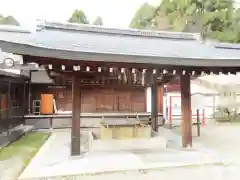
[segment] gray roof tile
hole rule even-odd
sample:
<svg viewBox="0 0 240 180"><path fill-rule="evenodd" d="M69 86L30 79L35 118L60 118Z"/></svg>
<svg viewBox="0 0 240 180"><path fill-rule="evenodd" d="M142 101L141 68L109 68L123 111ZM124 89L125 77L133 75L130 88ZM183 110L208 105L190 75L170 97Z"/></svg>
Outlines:
<svg viewBox="0 0 240 180"><path fill-rule="evenodd" d="M240 58L240 51L233 50L229 49L220 49L214 48L214 44L206 44L200 41L191 39L170 38L166 38L149 36L141 36L121 34L98 33L90 31L64 31L57 29L47 29L37 32L36 35L31 41L37 46L53 49L75 51L79 52L98 53L109 54L132 55L152 57L194 58L222 59L231 58Z"/></svg>
<svg viewBox="0 0 240 180"><path fill-rule="evenodd" d="M25 33L32 33L27 29L19 26L9 25L0 25L0 32L10 32Z"/></svg>
<svg viewBox="0 0 240 180"><path fill-rule="evenodd" d="M177 39L194 40L198 39L201 35L198 33L189 33L177 32L159 31L145 30L125 28L126 29L114 28L109 28L101 26L92 25L84 24L69 23L49 22L43 21L37 26L39 30L44 29L49 29L54 30L52 29L63 31L76 31L80 32L82 31L86 32L101 33L111 34L124 35L137 36L148 37Z"/></svg>
<svg viewBox="0 0 240 180"><path fill-rule="evenodd" d="M70 33L52 30L45 31L39 32L38 36L35 40L35 43L39 46L48 48L52 48L61 50L62 49L66 50L83 52L94 53L114 54L129 55L151 56L172 57L191 57L191 54L189 54L189 48L194 48L194 46L201 47L205 48L205 46L191 40L180 41L156 38L146 38L134 36L117 35L101 34L92 33L86 32L76 32ZM205 49L198 49L197 53L200 51ZM203 56L205 54L200 52Z"/></svg>
<svg viewBox="0 0 240 180"><path fill-rule="evenodd" d="M81 53L87 53L93 55L97 54L108 55L129 56L138 57L136 63L144 63L144 60L140 61L141 57L146 57L145 61L152 58L152 63L161 64L162 62L161 58L173 58L178 59L180 65L182 59L196 59L205 60L210 59L215 60L215 66L221 58L226 60L231 59L240 60L240 51L236 48L228 48L230 47L239 46L230 44L226 45L215 43L205 43L199 38L199 34L189 33L179 33L141 30L107 28L89 25L80 25L65 23L45 22L38 26L38 30L33 33L18 33L0 32L0 48L4 48L4 42L15 43L16 47L13 51L16 53L33 55L35 51L37 56L44 52L47 53L42 55L53 57L57 55L57 50L64 52L63 58L80 60L84 59ZM54 51L54 53L49 53L50 51ZM38 48L42 50L37 51ZM202 61L200 64L204 64Z"/></svg>

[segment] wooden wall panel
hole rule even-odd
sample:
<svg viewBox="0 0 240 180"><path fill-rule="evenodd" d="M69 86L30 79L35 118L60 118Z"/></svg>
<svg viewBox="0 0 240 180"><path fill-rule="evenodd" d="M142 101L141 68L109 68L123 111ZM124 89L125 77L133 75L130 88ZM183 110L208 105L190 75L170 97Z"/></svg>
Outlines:
<svg viewBox="0 0 240 180"><path fill-rule="evenodd" d="M2 93L1 96L1 110L3 110L7 109L7 94Z"/></svg>
<svg viewBox="0 0 240 180"><path fill-rule="evenodd" d="M81 111L86 113L103 112L145 112L146 108L145 95L145 88L127 88L123 89L103 88L90 88L81 90L82 98L81 103L82 103L81 107ZM57 108L63 111L71 111L72 107L72 101L71 90L66 89L59 92L54 92L55 96Z"/></svg>
<svg viewBox="0 0 240 180"><path fill-rule="evenodd" d="M132 104L132 112L145 112L146 110L146 99L145 90L143 89L139 89L141 90L136 90L132 92L131 100Z"/></svg>
<svg viewBox="0 0 240 180"><path fill-rule="evenodd" d="M56 101L56 106L58 110L65 111L71 111L72 109L72 94L71 90L63 89L65 90L59 91L54 93L54 97Z"/></svg>
<svg viewBox="0 0 240 180"><path fill-rule="evenodd" d="M113 89L99 89L98 92L95 92L96 100L96 108L95 112L114 112L115 110L115 98Z"/></svg>
<svg viewBox="0 0 240 180"><path fill-rule="evenodd" d="M96 91L82 91L81 94L81 111L84 112L88 113L95 112L96 110L96 97L94 92Z"/></svg>
<svg viewBox="0 0 240 180"><path fill-rule="evenodd" d="M116 106L115 111L120 112L131 112L131 91L127 90L121 90L123 91L116 90L115 93L116 102Z"/></svg>

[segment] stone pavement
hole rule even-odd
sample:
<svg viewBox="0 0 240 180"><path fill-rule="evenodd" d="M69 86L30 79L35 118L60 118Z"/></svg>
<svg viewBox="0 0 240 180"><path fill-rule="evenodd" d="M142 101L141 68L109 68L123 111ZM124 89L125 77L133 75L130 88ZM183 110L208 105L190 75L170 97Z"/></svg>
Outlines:
<svg viewBox="0 0 240 180"><path fill-rule="evenodd" d="M21 160L23 159L17 158L12 158L4 161L0 161L0 170L1 174L0 176L0 180L17 180L15 179L19 176L19 172L20 174L24 165L23 161Z"/></svg>
<svg viewBox="0 0 240 180"><path fill-rule="evenodd" d="M154 170L142 172L138 171L134 172L130 172L107 174L103 174L95 176L85 176L81 177L77 176L71 179L92 180L123 180L136 180L134 179L143 180L150 180L148 179L157 180L219 180L240 180L240 158L239 154L240 144L240 124L220 124L222 125L210 126L205 127L207 128L202 128L202 133L200 137L194 139L194 145L199 144L204 147L210 149L220 156L227 162L225 165L221 164L214 164L198 166L193 166L173 168L167 168L159 170ZM174 140L174 136L170 133L173 138Z"/></svg>
<svg viewBox="0 0 240 180"><path fill-rule="evenodd" d="M86 175L88 176L71 176L73 177L50 178L47 180L62 180L66 179L77 180L137 180L191 180L239 180L239 169L237 168L231 167L227 167L215 165L204 165L206 166L192 167L187 167L171 168L158 170L144 171L139 171L121 172L105 174L98 175L92 176ZM41 180L39 179L31 179L34 180Z"/></svg>
<svg viewBox="0 0 240 180"><path fill-rule="evenodd" d="M66 131L61 132L57 131L51 136L45 145L41 148L39 152L29 165L20 176L19 179L23 180L38 179L45 177L45 179L65 179L62 177L67 176L73 178L90 178L97 177L105 179L113 176L113 174L121 177L128 176L124 179L131 178L136 179L135 175L138 171L140 177L157 173L155 169L158 169L162 177L174 176L178 177L179 168L180 169L190 168L193 173L199 172L194 167L198 166L200 167L210 165L214 167L214 169L220 169L224 167L224 163L220 157L215 152L205 148L201 148L190 150L182 150L176 147L172 148L165 148L149 150L135 150L137 149L126 151L91 151L82 155L81 157L76 157L74 158L70 157L70 132ZM174 141L179 141L179 137L168 131L163 130L160 132ZM169 173L169 166L175 173ZM99 174L95 176L90 176L94 174ZM181 170L186 173L189 171ZM78 176L83 175L85 176Z"/></svg>
<svg viewBox="0 0 240 180"><path fill-rule="evenodd" d="M24 166L24 163L21 157L13 157L9 159L4 161L0 161L0 180L14 180L18 177L22 170ZM0 149L6 146L10 143L14 141L25 134L33 130L33 126L20 125L18 126L8 130L8 132L5 132L0 134Z"/></svg>

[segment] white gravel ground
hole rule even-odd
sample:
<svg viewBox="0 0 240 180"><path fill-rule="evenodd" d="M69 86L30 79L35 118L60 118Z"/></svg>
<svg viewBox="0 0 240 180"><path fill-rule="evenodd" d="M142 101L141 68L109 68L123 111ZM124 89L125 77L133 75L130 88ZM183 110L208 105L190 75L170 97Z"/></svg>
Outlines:
<svg viewBox="0 0 240 180"><path fill-rule="evenodd" d="M145 172L129 172L108 174L104 174L92 176L72 177L72 179L91 180L151 180L200 180L240 180L240 157L239 153L240 149L240 124L222 124L217 126L212 125L203 129L201 137L194 140L195 142L200 143L204 146L211 149L216 150L217 153L221 154L224 159L230 164L228 165L209 165L194 167L186 167L157 170Z"/></svg>

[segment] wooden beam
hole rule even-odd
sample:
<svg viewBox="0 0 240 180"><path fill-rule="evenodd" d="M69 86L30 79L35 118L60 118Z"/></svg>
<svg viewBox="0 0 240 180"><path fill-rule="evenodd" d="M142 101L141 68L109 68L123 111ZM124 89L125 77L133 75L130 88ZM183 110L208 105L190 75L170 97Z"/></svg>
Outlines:
<svg viewBox="0 0 240 180"><path fill-rule="evenodd" d="M212 71L218 74L220 71L226 74L229 72L233 73L240 72L240 67L225 67L217 66L213 67L199 66L188 66L190 67L182 66L177 66L173 64L165 65L156 64L140 63L134 63L112 62L108 62L104 60L100 61L98 61L102 59L100 59L97 61L87 61L83 59L84 60L65 59L61 59L46 57L23 55L23 60L25 64L28 63L34 62L39 64L39 66L52 64L54 66L59 66L61 70L61 65L64 65L66 70L70 68L71 70L73 66L79 65L83 70L86 66L88 66L92 69L93 68L101 67L114 68L128 68L147 69L151 69L156 68L163 73L163 70L167 74L181 74L183 70L185 70L190 73L194 71L193 75L200 75L202 71L206 72L207 74L211 72ZM25 69L21 64L19 68L17 63L14 67L18 69L21 68ZM0 64L1 68L6 66L4 64ZM40 68L32 67L37 70L42 67L38 67ZM29 67L26 68L29 69Z"/></svg>
<svg viewBox="0 0 240 180"><path fill-rule="evenodd" d="M76 156L80 155L80 118L81 100L81 95L79 89L79 78L75 76L73 76L72 83L72 122L71 139L71 154L72 156Z"/></svg>
<svg viewBox="0 0 240 180"><path fill-rule="evenodd" d="M182 145L183 148L192 147L192 122L191 104L190 79L190 75L188 74L184 74L186 75L180 75L180 81L181 99L181 112L182 116L181 127Z"/></svg>

